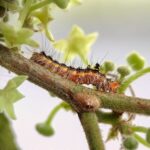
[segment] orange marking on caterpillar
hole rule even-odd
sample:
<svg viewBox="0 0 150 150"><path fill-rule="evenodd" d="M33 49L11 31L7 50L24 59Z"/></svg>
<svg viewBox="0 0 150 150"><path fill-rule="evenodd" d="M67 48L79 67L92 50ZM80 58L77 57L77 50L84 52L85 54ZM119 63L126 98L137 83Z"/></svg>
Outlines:
<svg viewBox="0 0 150 150"><path fill-rule="evenodd" d="M101 73L97 70L92 69L90 68L84 69L69 67L64 64L61 64L54 60L49 56L46 56L44 52L40 52L42 53L33 53L31 60L40 65L44 67L50 71L54 73L56 73L61 76L78 84L87 84L87 85L91 84L95 86L96 86L97 89L103 92L112 92L112 93L116 92L118 87L119 87L119 83L116 81L111 81L108 79L107 79L105 75Z"/></svg>

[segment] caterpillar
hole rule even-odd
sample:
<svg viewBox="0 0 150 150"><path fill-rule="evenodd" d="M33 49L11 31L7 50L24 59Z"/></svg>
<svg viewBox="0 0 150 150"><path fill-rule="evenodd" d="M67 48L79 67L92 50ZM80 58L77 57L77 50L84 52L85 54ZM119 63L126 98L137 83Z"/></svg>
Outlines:
<svg viewBox="0 0 150 150"><path fill-rule="evenodd" d="M98 90L102 92L108 92L112 93L116 92L118 87L119 87L119 83L116 81L112 81L112 80L107 78L105 74L100 73L98 69L99 68L99 64L96 64L95 69L88 67L86 69L76 68L70 67L62 63L60 63L52 58L51 56L47 56L44 52L39 52L41 53L34 52L31 58L30 59L34 62L44 67L50 71L54 73L56 73L64 78L65 78L74 82L77 84L85 84L89 85L90 84L94 85L97 89Z"/></svg>

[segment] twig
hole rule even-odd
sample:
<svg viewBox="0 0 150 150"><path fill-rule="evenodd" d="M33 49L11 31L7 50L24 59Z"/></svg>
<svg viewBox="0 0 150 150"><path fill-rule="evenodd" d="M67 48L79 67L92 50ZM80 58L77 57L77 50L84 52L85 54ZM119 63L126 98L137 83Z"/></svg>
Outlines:
<svg viewBox="0 0 150 150"><path fill-rule="evenodd" d="M11 71L12 71L18 74L23 74L28 75L30 81L49 91L51 91L56 95L62 99L65 100L71 104L75 110L79 112L82 111L89 111L93 110L94 111L98 109L100 107L104 108L108 108L116 111L127 112L137 113L141 114L150 115L150 102L146 99L139 98L135 97L131 97L123 95L118 94L102 93L98 91L79 85L76 85L76 84L61 77L56 74L52 73L41 66L25 58L19 54L17 54L5 47L1 45L0 46L0 64Z"/></svg>
<svg viewBox="0 0 150 150"><path fill-rule="evenodd" d="M104 150L105 148L104 149L104 144L102 138L100 130L98 126L98 121L95 113L93 112L82 112L84 113L79 113L78 115L82 125L85 132L86 136L89 146L90 150Z"/></svg>

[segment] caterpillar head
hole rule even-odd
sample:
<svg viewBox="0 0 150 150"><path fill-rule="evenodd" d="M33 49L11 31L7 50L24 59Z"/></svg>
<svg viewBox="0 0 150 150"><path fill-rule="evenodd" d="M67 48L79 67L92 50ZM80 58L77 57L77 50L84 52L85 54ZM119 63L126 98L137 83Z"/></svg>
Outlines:
<svg viewBox="0 0 150 150"><path fill-rule="evenodd" d="M110 91L114 93L116 93L118 88L119 88L120 85L119 82L115 81L111 81L109 84Z"/></svg>

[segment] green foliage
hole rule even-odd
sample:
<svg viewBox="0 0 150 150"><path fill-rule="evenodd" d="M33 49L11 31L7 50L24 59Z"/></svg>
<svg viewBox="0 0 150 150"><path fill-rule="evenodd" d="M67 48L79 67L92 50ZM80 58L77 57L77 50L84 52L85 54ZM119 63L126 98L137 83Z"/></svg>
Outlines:
<svg viewBox="0 0 150 150"><path fill-rule="evenodd" d="M65 109L66 111L71 110L71 109L70 105L64 102L61 103L54 108L50 113L47 118L46 121L45 121L42 123L38 123L36 126L36 130L41 134L44 136L50 136L54 134L54 129L52 128L52 124L51 126L53 120L56 115L60 110L61 109Z"/></svg>
<svg viewBox="0 0 150 150"><path fill-rule="evenodd" d="M83 63L88 64L88 55L91 49L92 44L94 43L97 37L97 33L85 34L83 30L79 26L74 26L68 36L62 40L54 41L54 38L48 26L52 22L53 18L52 11L54 7L50 4L55 4L61 9L68 9L75 5L81 4L82 0L17 0L0 0L0 15L1 19L0 26L0 41L10 48L20 48L24 44L34 47L38 46L37 42L32 39L32 37L36 31L44 32L47 37L48 37L49 41L53 42L54 47L64 53L64 61L72 60L74 57L79 56L83 62ZM130 73L130 69L125 66L120 66L117 70L120 75L120 79L121 83L118 93L124 93L127 87L135 80L139 77L149 72L150 72L150 68L144 68L145 64L144 58L137 52L132 52L127 58L128 65L136 72L135 74L128 76ZM16 118L14 110L13 104L23 98L23 96L17 89L23 82L26 78L26 76L18 76L9 81L4 89L0 90L0 112L6 112L12 119ZM51 124L58 111L63 108L67 111L72 109L70 105L66 103L61 103L52 110L44 123L40 123L36 125L36 130L41 134L45 136L51 136L54 134L54 130ZM108 140L112 139L118 136L118 133L120 133L124 136L132 134L133 131L130 130L130 126L118 124L122 115L118 115L118 119L115 118L115 123L114 121L108 136ZM149 147L150 139L150 131L148 130L146 134L146 140L141 138L138 136L133 137L133 136L126 137L123 143L125 148L129 150L138 148L138 144L137 140L143 144ZM114 63L110 61L106 61L101 67L103 72L107 74L115 69ZM17 21L10 24L12 15L10 12L12 11L16 15Z"/></svg>
<svg viewBox="0 0 150 150"><path fill-rule="evenodd" d="M0 90L0 110L1 112L5 111L12 119L16 119L16 116L15 116L13 104L18 101L24 97L17 89L27 78L26 76L18 76L10 80L7 84L4 89Z"/></svg>
<svg viewBox="0 0 150 150"><path fill-rule="evenodd" d="M0 16L4 18L2 20L0 23L0 33L2 36L0 40L4 42L7 46L11 48L14 47L20 48L21 44L26 44L33 47L37 47L38 45L35 41L31 39L31 37L35 31L44 31L46 36L50 41L54 41L54 38L48 27L49 23L53 20L53 18L50 12L53 7L49 7L52 6L49 4L55 3L58 7L62 9L69 8L82 2L80 1L82 0L41 0L43 1L35 0L23 0L19 1L13 0L11 1L7 0L2 0L0 3ZM10 19L11 21L11 16L12 14L10 13L4 16L4 15L7 10L10 11L14 11L13 14L16 14L17 20L17 22L14 22L14 25L9 25ZM3 22L7 22L6 24Z"/></svg>
<svg viewBox="0 0 150 150"><path fill-rule="evenodd" d="M133 71L137 71L133 73L135 74L131 74L130 76L125 76L123 75L128 75L129 71L130 71L129 68L118 68L118 72L119 72L121 76L120 78L121 84L119 88L118 89L118 93L124 93L126 90L132 83L133 82L142 76L148 73L150 73L150 67L145 67L145 58L138 53L137 52L133 52L129 54L127 58L127 60L129 67L131 67Z"/></svg>
<svg viewBox="0 0 150 150"><path fill-rule="evenodd" d="M123 142L124 147L128 150L133 150L137 149L138 145L138 143L136 139L132 136L130 136L126 138Z"/></svg>
<svg viewBox="0 0 150 150"><path fill-rule="evenodd" d="M38 46L37 42L36 42L33 40L31 38L34 32L32 30L25 28L18 29L13 26L6 23L0 22L0 31L3 35L6 43L10 48L20 46L18 45L25 44L36 47Z"/></svg>
<svg viewBox="0 0 150 150"><path fill-rule="evenodd" d="M80 56L80 57L85 64L88 64L88 61L87 56L90 50L90 48L96 39L97 35L97 33L93 33L91 34L85 35L83 31L80 27L76 26L74 26L71 31L67 38L62 40L60 40L54 43L54 46L55 48L64 52L64 60L67 61L71 59L71 60L76 56Z"/></svg>
<svg viewBox="0 0 150 150"><path fill-rule="evenodd" d="M31 13L32 18L33 17L35 17L41 22L41 26L43 26L43 28L47 37L50 41L54 41L54 38L52 34L49 30L48 27L48 25L53 19L52 15L51 17L50 8L46 6L38 10Z"/></svg>
<svg viewBox="0 0 150 150"><path fill-rule="evenodd" d="M133 70L138 71L144 68L145 62L144 56L143 58L139 53L135 52L133 52L127 57L127 61L129 65L130 65Z"/></svg>

